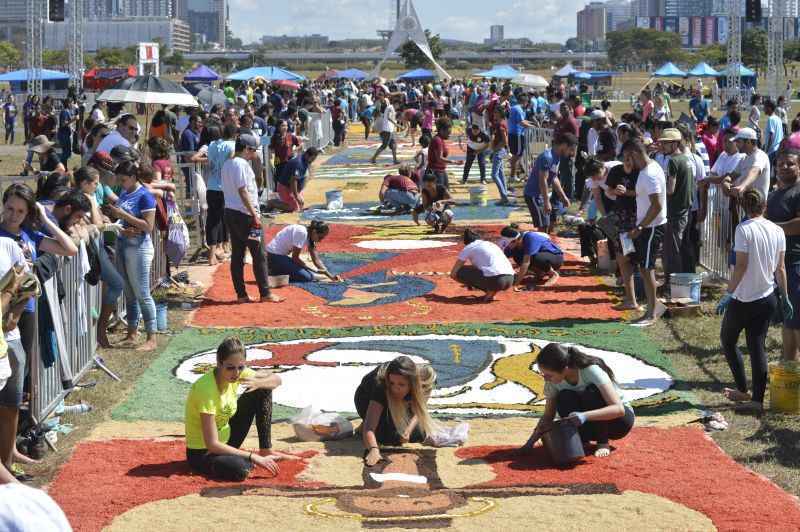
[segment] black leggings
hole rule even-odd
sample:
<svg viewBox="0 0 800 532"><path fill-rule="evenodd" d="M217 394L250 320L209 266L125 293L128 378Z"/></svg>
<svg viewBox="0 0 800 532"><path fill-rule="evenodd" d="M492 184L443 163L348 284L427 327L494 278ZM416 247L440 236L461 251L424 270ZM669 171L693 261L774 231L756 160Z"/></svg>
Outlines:
<svg viewBox="0 0 800 532"><path fill-rule="evenodd" d="M587 421L578 429L583 442L595 441L599 444L606 444L611 440L617 440L626 436L633 428L635 416L630 406L624 405L625 413L623 417L607 421ZM608 406L600 391L595 385L591 384L581 391L567 390L560 391L556 397L557 411L560 417L564 418L575 412L584 412L598 409Z"/></svg>
<svg viewBox="0 0 800 532"><path fill-rule="evenodd" d="M738 390L746 394L748 390L742 355L736 345L741 331L745 330L747 347L751 357L752 379L752 400L758 402L763 402L767 383L768 365L765 343L771 319L778 305L776 294L772 293L767 297L751 302L746 303L733 299L726 309L721 328L721 345L733 375Z"/></svg>
<svg viewBox="0 0 800 532"><path fill-rule="evenodd" d="M457 273L457 280L468 287L475 288L487 292L495 292L507 290L513 286L514 275L503 275L488 277L477 267L470 265L463 265Z"/></svg>
<svg viewBox="0 0 800 532"><path fill-rule="evenodd" d="M531 257L531 263L537 271L548 272L551 270L559 271L563 264L563 254L556 254L548 252L539 252Z"/></svg>
<svg viewBox="0 0 800 532"><path fill-rule="evenodd" d="M379 445L395 446L401 444L400 435L395 425L387 406L381 414L378 424L374 432ZM356 390L354 400L357 411L362 420L366 420L366 416L370 401L370 390L363 386L359 386ZM425 439L425 437L417 426L412 433L409 441L413 443L422 443Z"/></svg>
<svg viewBox="0 0 800 532"><path fill-rule="evenodd" d="M228 421L232 431L226 444L239 449L248 434L254 421L257 429L260 449L271 449L272 391L260 389L242 394L238 400L236 414ZM235 455L219 455L210 453L204 449L186 449L187 461L192 469L215 480L232 481L242 481L246 479L253 467L249 459Z"/></svg>
<svg viewBox="0 0 800 532"><path fill-rule="evenodd" d="M206 241L209 246L221 244L228 241L227 230L224 223L224 195L222 191L208 190L206 195L208 207L206 222Z"/></svg>

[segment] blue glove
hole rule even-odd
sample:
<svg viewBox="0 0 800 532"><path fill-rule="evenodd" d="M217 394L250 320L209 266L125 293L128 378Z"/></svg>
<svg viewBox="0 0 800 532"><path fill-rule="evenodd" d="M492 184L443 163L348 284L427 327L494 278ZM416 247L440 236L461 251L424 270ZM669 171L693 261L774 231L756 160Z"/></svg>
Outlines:
<svg viewBox="0 0 800 532"><path fill-rule="evenodd" d="M578 427L582 425L587 421L587 417L585 413L581 412L573 412L569 414L567 419L573 424Z"/></svg>
<svg viewBox="0 0 800 532"><path fill-rule="evenodd" d="M732 300L733 299L732 294L726 293L720 300L716 308L716 314L723 315L726 309Z"/></svg>
<svg viewBox="0 0 800 532"><path fill-rule="evenodd" d="M782 298L783 306L783 316L785 321L791 320L794 316L794 311L793 306L787 295Z"/></svg>

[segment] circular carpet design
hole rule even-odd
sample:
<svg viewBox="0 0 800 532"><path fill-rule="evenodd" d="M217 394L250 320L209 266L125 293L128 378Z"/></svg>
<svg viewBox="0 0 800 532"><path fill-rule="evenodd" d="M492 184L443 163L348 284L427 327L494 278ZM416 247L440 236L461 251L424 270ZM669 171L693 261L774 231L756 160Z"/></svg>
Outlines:
<svg viewBox="0 0 800 532"><path fill-rule="evenodd" d="M427 249L440 248L454 246L454 242L439 241L431 240L367 240L356 243L355 245L360 248L375 250L404 250Z"/></svg>

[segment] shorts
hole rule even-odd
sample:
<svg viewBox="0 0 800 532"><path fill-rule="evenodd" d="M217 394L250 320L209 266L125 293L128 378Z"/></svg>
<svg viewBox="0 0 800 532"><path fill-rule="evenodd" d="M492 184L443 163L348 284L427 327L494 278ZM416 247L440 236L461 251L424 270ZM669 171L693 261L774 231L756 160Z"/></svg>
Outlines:
<svg viewBox="0 0 800 532"><path fill-rule="evenodd" d="M796 262L792 264L786 264L788 294L789 300L795 310L792 319L788 320L784 320L784 325L787 329L800 330L800 262Z"/></svg>
<svg viewBox="0 0 800 532"><path fill-rule="evenodd" d="M654 270L656 261L661 249L665 230L665 224L656 227L644 228L641 234L634 240L634 253L630 255L632 263L640 266L646 270Z"/></svg>
<svg viewBox="0 0 800 532"><path fill-rule="evenodd" d="M300 210L300 205L292 194L290 189L286 186L281 183L277 183L277 192L280 200L284 203L286 203L290 210L289 212L296 212ZM297 195L302 199L302 191Z"/></svg>
<svg viewBox="0 0 800 532"><path fill-rule="evenodd" d="M22 403L24 385L26 373L26 355L20 338L15 340L7 340L8 348L8 361L11 367L11 374L4 386L0 391L0 406L15 408L19 408Z"/></svg>
<svg viewBox="0 0 800 532"><path fill-rule="evenodd" d="M395 145L394 133L385 131L380 132L380 136L382 143L380 147L381 150L388 148L391 146Z"/></svg>
<svg viewBox="0 0 800 532"><path fill-rule="evenodd" d="M524 152L525 146L525 139L524 135L513 134L509 134L509 153L513 156L522 156Z"/></svg>
<svg viewBox="0 0 800 532"><path fill-rule="evenodd" d="M541 196L534 197L526 195L525 201L532 219L532 224L539 230L546 231L550 225L554 225L559 217L565 209L563 204L559 201L554 201L551 197L551 210L549 218L544 212L543 203Z"/></svg>

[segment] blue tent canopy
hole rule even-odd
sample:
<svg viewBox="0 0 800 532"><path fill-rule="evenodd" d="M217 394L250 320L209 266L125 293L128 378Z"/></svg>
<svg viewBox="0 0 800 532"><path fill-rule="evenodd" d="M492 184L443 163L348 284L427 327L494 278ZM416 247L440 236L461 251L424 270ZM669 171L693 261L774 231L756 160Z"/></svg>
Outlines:
<svg viewBox="0 0 800 532"><path fill-rule="evenodd" d="M28 79L28 70L26 69L9 72L0 76L0 81L13 83L14 82L26 82ZM63 72L43 69L41 71L41 77L43 81L64 80L70 79L70 75Z"/></svg>
<svg viewBox="0 0 800 532"><path fill-rule="evenodd" d="M430 70L424 69L417 69L405 73L399 76L398 79L408 80L429 79L436 79L436 74Z"/></svg>
<svg viewBox="0 0 800 532"><path fill-rule="evenodd" d="M221 76L212 69L204 65L201 65L195 69L191 72L185 76L184 81L216 81L221 79Z"/></svg>
<svg viewBox="0 0 800 532"><path fill-rule="evenodd" d="M362 80L366 79L368 76L366 73L358 69L352 68L354 69L350 69L339 71L335 77L335 78L339 79Z"/></svg>
<svg viewBox="0 0 800 532"><path fill-rule="evenodd" d="M754 71L750 69L743 65L740 65L739 73L741 77L757 77ZM717 77L727 77L728 73L728 67L718 73Z"/></svg>
<svg viewBox="0 0 800 532"><path fill-rule="evenodd" d="M588 72L575 72L570 75L570 77L577 79L588 80L592 78L591 74Z"/></svg>
<svg viewBox="0 0 800 532"><path fill-rule="evenodd" d="M674 65L672 62L667 62L661 67L652 74L653 77L686 77L687 74Z"/></svg>
<svg viewBox="0 0 800 532"><path fill-rule="evenodd" d="M477 74L478 76L486 78L507 79L514 79L521 73L509 65L494 65L491 70L483 72Z"/></svg>
<svg viewBox="0 0 800 532"><path fill-rule="evenodd" d="M687 73L691 77L717 77L720 73L705 62L700 62Z"/></svg>
<svg viewBox="0 0 800 532"><path fill-rule="evenodd" d="M281 68L273 66L267 67L252 67L229 75L226 79L232 81L248 81L254 78L260 77L268 81L277 81L281 80L302 81L307 79L303 76Z"/></svg>

